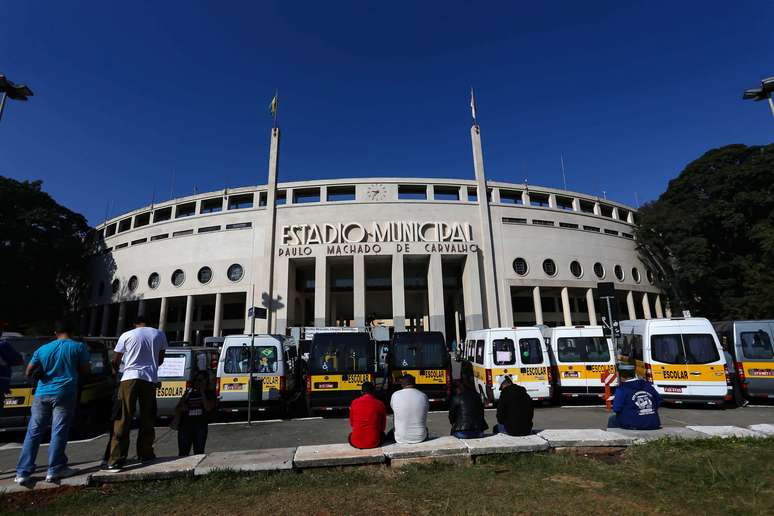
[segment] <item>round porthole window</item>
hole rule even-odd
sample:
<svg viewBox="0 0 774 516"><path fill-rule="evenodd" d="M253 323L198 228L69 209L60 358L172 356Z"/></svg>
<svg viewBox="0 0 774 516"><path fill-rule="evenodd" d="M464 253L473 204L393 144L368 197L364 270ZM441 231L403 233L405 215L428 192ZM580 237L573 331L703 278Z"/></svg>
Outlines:
<svg viewBox="0 0 774 516"><path fill-rule="evenodd" d="M204 266L199 269L197 276L199 283L206 284L210 282L212 278L212 270L209 266Z"/></svg>
<svg viewBox="0 0 774 516"><path fill-rule="evenodd" d="M513 260L513 269L518 275L523 276L527 274L528 270L528 266L526 260L520 257Z"/></svg>
<svg viewBox="0 0 774 516"><path fill-rule="evenodd" d="M655 279L654 275L652 271L648 269L646 269L646 276L649 282L649 283L654 284L655 280Z"/></svg>
<svg viewBox="0 0 774 516"><path fill-rule="evenodd" d="M556 275L557 270L556 267L555 262L551 259L545 259L543 262L542 266L544 271L548 276L552 276Z"/></svg>
<svg viewBox="0 0 774 516"><path fill-rule="evenodd" d="M155 273L151 273L148 279L148 285L151 289L155 289L159 286L160 282L160 277L158 273L154 272Z"/></svg>
<svg viewBox="0 0 774 516"><path fill-rule="evenodd" d="M639 270L635 267L633 267L631 272L632 276L632 278L636 283L640 283L641 279Z"/></svg>
<svg viewBox="0 0 774 516"><path fill-rule="evenodd" d="M131 276L128 282L128 288L130 292L134 292L137 289L138 285L138 280L137 276L132 275L134 276Z"/></svg>
<svg viewBox="0 0 774 516"><path fill-rule="evenodd" d="M111 290L113 294L116 294L118 291L120 287L120 283L118 279L114 279L111 285Z"/></svg>
<svg viewBox="0 0 774 516"><path fill-rule="evenodd" d="M596 276L600 279L603 279L605 275L605 270L603 266L600 262L596 262L593 267L594 272Z"/></svg>
<svg viewBox="0 0 774 516"><path fill-rule="evenodd" d="M583 270L581 264L576 260L575 260L570 263L570 271L574 277L579 278L581 278L583 274Z"/></svg>
<svg viewBox="0 0 774 516"><path fill-rule="evenodd" d="M240 264L233 264L228 268L227 273L228 279L233 282L236 282L242 279L244 273L243 268Z"/></svg>
<svg viewBox="0 0 774 516"><path fill-rule="evenodd" d="M620 265L616 265L614 269L614 273L616 277L619 281L623 281L625 277L624 274L622 267Z"/></svg>
<svg viewBox="0 0 774 516"><path fill-rule="evenodd" d="M183 270L178 269L173 272L171 279L173 285L177 287L181 286L184 283L185 279L185 274Z"/></svg>

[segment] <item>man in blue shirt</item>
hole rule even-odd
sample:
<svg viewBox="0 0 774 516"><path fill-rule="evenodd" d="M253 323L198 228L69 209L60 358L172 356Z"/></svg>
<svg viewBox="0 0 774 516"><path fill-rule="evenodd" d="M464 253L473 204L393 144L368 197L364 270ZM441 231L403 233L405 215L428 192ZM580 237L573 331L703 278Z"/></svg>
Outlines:
<svg viewBox="0 0 774 516"><path fill-rule="evenodd" d="M54 482L72 475L76 472L68 467L65 452L71 419L75 411L79 377L90 373L90 355L86 346L69 338L74 328L67 322L57 322L55 330L56 339L35 351L27 367L26 373L28 377L36 377L38 381L32 406L30 419L21 454L17 464L15 483L23 485L29 483L34 470L39 446L48 426L51 425L51 437L48 456L47 482Z"/></svg>
<svg viewBox="0 0 774 516"><path fill-rule="evenodd" d="M12 367L16 366L23 365L23 356L15 350L8 341L2 339L2 330L0 327L0 416L2 415L5 401L5 396L10 390L10 379L12 375Z"/></svg>
<svg viewBox="0 0 774 516"><path fill-rule="evenodd" d="M613 414L609 417L608 428L618 428L640 430L653 430L661 427L658 409L662 401L661 396L650 383L635 377L635 369L633 365L627 364L621 364L618 369L621 383L616 390L613 403Z"/></svg>

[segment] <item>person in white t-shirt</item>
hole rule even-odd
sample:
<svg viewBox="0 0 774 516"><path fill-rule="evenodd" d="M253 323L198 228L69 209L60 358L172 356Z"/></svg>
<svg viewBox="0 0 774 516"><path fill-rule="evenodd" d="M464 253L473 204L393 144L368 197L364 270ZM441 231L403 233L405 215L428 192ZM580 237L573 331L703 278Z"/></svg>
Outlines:
<svg viewBox="0 0 774 516"><path fill-rule="evenodd" d="M107 469L111 471L119 471L125 466L129 449L131 424L134 414L135 405L139 404L139 429L137 443L137 456L142 463L155 458L153 446L155 437L154 426L156 415L156 385L158 381L158 368L163 363L167 341L164 333L154 328L146 326L144 317L138 317L135 321L135 328L122 334L114 348L113 365L116 371L122 365L123 371L118 392L118 403L121 412L115 420L110 454Z"/></svg>
<svg viewBox="0 0 774 516"><path fill-rule="evenodd" d="M429 401L426 395L415 387L415 378L409 374L400 377L401 390L397 391L392 395L390 403L394 416L394 429L388 437L392 437L396 443L407 444L419 443L424 441L428 438L427 425L427 417L429 409Z"/></svg>

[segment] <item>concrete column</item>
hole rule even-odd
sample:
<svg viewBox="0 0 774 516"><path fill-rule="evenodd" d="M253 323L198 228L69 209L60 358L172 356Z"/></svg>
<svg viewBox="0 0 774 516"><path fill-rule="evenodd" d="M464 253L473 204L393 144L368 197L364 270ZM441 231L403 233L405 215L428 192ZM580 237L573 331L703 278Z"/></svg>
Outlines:
<svg viewBox="0 0 774 516"><path fill-rule="evenodd" d="M633 212L629 211L627 217L627 223L632 224L634 224L634 216Z"/></svg>
<svg viewBox="0 0 774 516"><path fill-rule="evenodd" d="M581 211L580 204L580 199L578 198L574 198L573 197L572 202L573 211L579 212Z"/></svg>
<svg viewBox="0 0 774 516"><path fill-rule="evenodd" d="M642 300L642 305L644 317L646 319L650 319L652 318L649 304L648 295L647 293L643 293Z"/></svg>
<svg viewBox="0 0 774 516"><path fill-rule="evenodd" d="M529 192L526 190L522 192L522 204L525 206L530 206L530 196Z"/></svg>
<svg viewBox="0 0 774 516"><path fill-rule="evenodd" d="M662 307L660 295L656 295L654 303L655 307L656 317L659 318L663 318L664 314L662 310Z"/></svg>
<svg viewBox="0 0 774 516"><path fill-rule="evenodd" d="M126 320L126 302L124 301L119 303L119 310L118 315L115 335L120 336L123 332L125 328Z"/></svg>
<svg viewBox="0 0 774 516"><path fill-rule="evenodd" d="M500 192L498 188L493 188L491 194L491 203L499 204L501 201L500 196Z"/></svg>
<svg viewBox="0 0 774 516"><path fill-rule="evenodd" d="M671 308L667 305L667 306L665 309L665 317L667 318L671 318L672 316Z"/></svg>
<svg viewBox="0 0 774 516"><path fill-rule="evenodd" d="M441 255L436 253L430 255L427 283L428 301L429 326L431 331L441 331L445 334L445 319L443 289L442 264Z"/></svg>
<svg viewBox="0 0 774 516"><path fill-rule="evenodd" d="M613 207L612 214L612 218L618 220L620 219L618 209L617 207Z"/></svg>
<svg viewBox="0 0 774 516"><path fill-rule="evenodd" d="M465 323L466 331L484 329L481 291L480 272L477 254L468 254L465 261L462 280L463 286L463 300L465 316ZM464 338L464 336L459 337Z"/></svg>
<svg viewBox="0 0 774 516"><path fill-rule="evenodd" d="M108 304L103 305L103 314L100 331L100 336L108 336L110 315L111 307L110 303L106 303Z"/></svg>
<svg viewBox="0 0 774 516"><path fill-rule="evenodd" d="M159 321L158 330L163 331L166 329L168 301L168 297L163 297L162 296L160 306Z"/></svg>
<svg viewBox="0 0 774 516"><path fill-rule="evenodd" d="M391 276L392 290L392 303L393 325L395 331L405 331L405 304L404 277L403 254L397 253L392 256Z"/></svg>
<svg viewBox="0 0 774 516"><path fill-rule="evenodd" d="M549 194L548 199L549 207L551 208L555 208L557 207L557 203L556 196L555 194Z"/></svg>
<svg viewBox="0 0 774 516"><path fill-rule="evenodd" d="M327 310L328 293L327 284L328 275L327 264L327 257L323 256L319 256L315 258L315 287L314 310L314 322L315 326L327 326L326 318Z"/></svg>
<svg viewBox="0 0 774 516"><path fill-rule="evenodd" d="M289 321L294 318L293 314L295 309L294 304L295 300L291 298L291 292L295 293L295 267L289 258L280 257L275 262L274 273L275 277L272 281L274 285L272 303L273 307L269 312L267 321L256 321L256 327L258 331L268 333L271 328L271 333L285 334ZM264 306L263 299L260 306Z"/></svg>
<svg viewBox="0 0 774 516"><path fill-rule="evenodd" d="M365 319L365 299L366 295L365 280L365 256L361 254L357 254L353 256L353 307L354 325L357 327L364 327L366 322Z"/></svg>
<svg viewBox="0 0 774 516"><path fill-rule="evenodd" d="M540 291L540 287L536 286L533 289L533 303L534 307L536 324L541 326L544 322L543 317L542 303Z"/></svg>
<svg viewBox="0 0 774 516"><path fill-rule="evenodd" d="M89 336L95 336L97 329L97 313L98 308L94 305L90 310L89 328L88 332Z"/></svg>
<svg viewBox="0 0 774 516"><path fill-rule="evenodd" d="M563 287L561 290L561 299L564 322L564 326L571 326L572 324L570 305L569 293L567 287Z"/></svg>
<svg viewBox="0 0 774 516"><path fill-rule="evenodd" d="M596 310L594 302L593 289L589 288L586 291L586 300L589 318L589 324L592 326L598 325L597 324Z"/></svg>
<svg viewBox="0 0 774 516"><path fill-rule="evenodd" d="M213 327L213 337L220 337L222 333L223 307L223 294L219 292L216 293L214 314Z"/></svg>
<svg viewBox="0 0 774 516"><path fill-rule="evenodd" d="M634 302L633 292L628 290L626 297L627 306L629 318L631 320L636 320L636 312Z"/></svg>
<svg viewBox="0 0 774 516"><path fill-rule="evenodd" d="M145 316L146 314L146 303L145 299L140 299L138 302L138 309L137 313L138 317Z"/></svg>
<svg viewBox="0 0 774 516"><path fill-rule="evenodd" d="M593 214L596 215L601 215L601 208L600 203L596 202L594 204L593 210Z"/></svg>
<svg viewBox="0 0 774 516"><path fill-rule="evenodd" d="M192 345L191 338L193 317L194 313L194 296L189 294L186 298L186 306L184 326L183 340Z"/></svg>

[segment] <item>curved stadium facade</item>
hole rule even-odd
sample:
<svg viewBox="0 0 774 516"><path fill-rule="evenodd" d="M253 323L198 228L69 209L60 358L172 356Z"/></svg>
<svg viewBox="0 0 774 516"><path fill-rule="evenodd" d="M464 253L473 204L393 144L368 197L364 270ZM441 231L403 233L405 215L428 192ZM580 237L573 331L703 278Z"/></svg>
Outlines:
<svg viewBox="0 0 774 516"><path fill-rule="evenodd" d="M276 183L280 129L272 129L268 184L210 192L144 207L114 218L97 227L103 248L92 264L92 290L89 295L88 334L117 336L139 313L168 333L169 338L199 344L204 338L250 331L249 306L267 308L268 318L256 320L256 332L284 333L292 326L346 326L387 325L399 330L439 330L450 341L464 336L466 330L498 326L600 324L601 307L595 293L598 281L615 282L619 315L624 319L662 317L666 314L652 274L639 259L634 238L635 210L622 204L577 192L485 180L478 125L471 127L475 180L439 179L368 178Z"/></svg>

